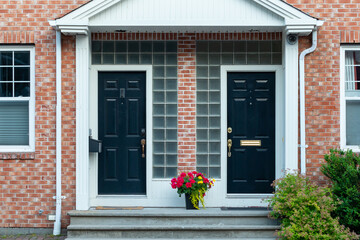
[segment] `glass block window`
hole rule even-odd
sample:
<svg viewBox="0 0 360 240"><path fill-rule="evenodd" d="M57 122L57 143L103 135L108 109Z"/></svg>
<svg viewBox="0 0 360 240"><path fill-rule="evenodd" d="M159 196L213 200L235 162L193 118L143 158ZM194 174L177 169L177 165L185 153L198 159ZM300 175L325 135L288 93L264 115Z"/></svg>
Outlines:
<svg viewBox="0 0 360 240"><path fill-rule="evenodd" d="M345 60L343 64L345 65L345 86L346 124L346 145L360 145L360 127L359 129L360 121L360 66L360 50L354 51L347 50L345 53Z"/></svg>
<svg viewBox="0 0 360 240"><path fill-rule="evenodd" d="M177 41L92 41L92 64L151 64L153 67L153 158L153 178L170 178L177 175Z"/></svg>
<svg viewBox="0 0 360 240"><path fill-rule="evenodd" d="M34 81L33 76L30 72L34 71L33 62L31 62L31 55L32 53L29 47L22 47L11 49L7 48L2 50L0 46L0 150L4 149L5 151L11 149L27 150L26 147L31 147L34 141L33 136L33 128L30 120L34 117L34 110L33 108L35 96L33 91L31 91L31 84L33 88Z"/></svg>
<svg viewBox="0 0 360 240"><path fill-rule="evenodd" d="M220 65L282 65L282 41L198 41L196 48L197 98L197 119L197 144L196 148L197 164L197 170L206 174L210 177L216 178L220 178L221 163L220 152L220 82Z"/></svg>

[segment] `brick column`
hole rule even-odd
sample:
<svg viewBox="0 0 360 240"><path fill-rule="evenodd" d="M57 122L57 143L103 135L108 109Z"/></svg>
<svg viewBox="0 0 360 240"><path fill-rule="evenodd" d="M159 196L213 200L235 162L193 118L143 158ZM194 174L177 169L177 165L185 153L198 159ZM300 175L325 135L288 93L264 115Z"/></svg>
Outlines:
<svg viewBox="0 0 360 240"><path fill-rule="evenodd" d="M196 47L195 34L189 33L180 33L178 36L178 171L192 171L196 169L196 65Z"/></svg>

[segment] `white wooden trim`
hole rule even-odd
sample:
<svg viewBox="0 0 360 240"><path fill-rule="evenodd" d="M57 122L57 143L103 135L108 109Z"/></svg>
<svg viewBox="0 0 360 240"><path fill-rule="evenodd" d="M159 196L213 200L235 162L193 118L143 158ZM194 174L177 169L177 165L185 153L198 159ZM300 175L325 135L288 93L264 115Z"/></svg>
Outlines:
<svg viewBox="0 0 360 240"><path fill-rule="evenodd" d="M360 100L360 98L356 97L346 97L345 94L345 51L360 51L360 45L355 45L357 46L341 46L340 51L340 148L346 150L352 150L355 152L360 152L360 146L354 145L346 145L346 100Z"/></svg>
<svg viewBox="0 0 360 240"><path fill-rule="evenodd" d="M146 143L146 195L142 196L134 195L135 196L123 195L97 195L98 189L98 163L97 165L98 158L98 154L90 154L90 171L92 178L90 178L90 202L91 206L107 205L111 203L111 206L117 205L120 206L131 206L135 201L138 205L145 206L143 205L152 206L152 190L153 186L152 177L152 160L153 146L152 142L153 138L152 134L153 110L152 106L153 101L152 82L152 65L92 65L91 69L90 84L90 105L92 106L90 110L90 127L92 130L92 135L96 140L98 137L98 72L115 71L119 72L130 71L146 72Z"/></svg>
<svg viewBox="0 0 360 240"><path fill-rule="evenodd" d="M35 98L36 100L35 91L35 87L36 83L35 78L35 46L16 46L10 45L12 46L0 46L0 50L17 51L30 51L30 97L1 97L0 100L11 101L9 102L22 101L29 101L29 145L25 146L21 145L0 146L0 152L9 152L13 153L22 152L35 152Z"/></svg>
<svg viewBox="0 0 360 240"><path fill-rule="evenodd" d="M188 22L190 14L195 10L203 10L204 13L212 11L206 8L210 4L204 5L207 1L199 1L194 5L193 1L188 0L180 3L165 1L145 1L140 3L140 6L148 4L147 8L139 10L137 7L125 7L127 16L131 16L136 15L137 10L144 13L140 15L146 17L146 21L140 21L136 17L128 21L122 21L115 23L117 27L131 27L132 30L140 30L136 27L142 27L147 26L148 29L154 26L164 27L158 31L169 30L168 26L191 26L195 27L190 31L202 31L204 26L221 26L225 27L234 26L238 26L232 31L248 31L250 26L253 28L259 26L264 26L268 25L269 20L263 19L261 23L254 24L250 22L246 23L238 22L238 18L227 19L228 16L221 17L217 22L213 22L211 18L203 17L202 13L196 18ZM112 25L116 19L111 19L105 16L105 22L93 20L98 16L110 9L115 8L122 8L129 0L121 4L117 4L122 0L94 0L60 18L50 23L66 34L86 34L87 30L93 26L97 27L94 31L100 27L103 28ZM316 19L306 14L292 6L282 1L266 0L253 0L249 3L258 5L263 11L265 15L270 13L285 21L278 21L275 25L278 27L286 27L287 33L297 33L307 35L317 26L322 25L322 21ZM163 8L165 12L169 12L159 19L155 12L150 10L153 8ZM178 4L192 6L193 10L189 12L189 8L180 8ZM235 9L236 0L230 3L229 9ZM225 2L217 7L218 11L227 6ZM115 32L116 28L110 30ZM175 19L176 16L182 17Z"/></svg>
<svg viewBox="0 0 360 240"><path fill-rule="evenodd" d="M285 100L284 98L285 106L284 110L285 112L285 139L285 163L284 170L295 171L299 169L298 162L298 131L299 127L298 122L298 59L298 41L293 45L291 45L287 42L285 33L283 36L283 62L285 70Z"/></svg>
<svg viewBox="0 0 360 240"><path fill-rule="evenodd" d="M283 154L284 150L284 141L283 143L284 134L284 100L284 74L283 67L278 65L222 65L221 68L221 180L216 181L214 186L209 193L209 197L206 201L208 206L212 206L216 207L220 206L239 207L260 206L264 206L268 205L261 200L263 199L272 196L272 194L227 194L227 114L227 74L230 72L275 72L275 130L275 177L277 178L281 177L282 170L284 169L284 158Z"/></svg>
<svg viewBox="0 0 360 240"><path fill-rule="evenodd" d="M76 210L89 210L89 139L88 141L89 133L89 115L88 117L89 109L89 72L90 50L90 40L88 35L77 35L76 38Z"/></svg>

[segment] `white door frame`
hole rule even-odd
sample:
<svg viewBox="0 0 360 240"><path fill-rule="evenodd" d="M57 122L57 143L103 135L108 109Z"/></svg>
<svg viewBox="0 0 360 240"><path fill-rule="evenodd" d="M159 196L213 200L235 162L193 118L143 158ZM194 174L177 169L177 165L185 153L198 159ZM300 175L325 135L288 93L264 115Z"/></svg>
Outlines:
<svg viewBox="0 0 360 240"><path fill-rule="evenodd" d="M92 136L94 139L98 139L98 72L146 72L146 127L147 131L146 138L146 195L98 195L98 153L90 153L89 159L90 177L90 189L90 206L115 206L113 205L125 206L132 205L128 202L133 202L137 205L144 205L145 202L149 200L149 196L151 192L152 160L152 92L152 65L92 65L90 73L89 96L89 127L92 131Z"/></svg>
<svg viewBox="0 0 360 240"><path fill-rule="evenodd" d="M222 65L221 68L221 179L216 182L214 189L214 193L209 192L209 197L207 200L208 205L234 207L264 206L268 205L261 200L267 197L272 196L272 194L228 194L227 191L227 125L227 76L229 72L275 72L275 178L279 178L284 165L284 123L285 119L284 110L284 73L282 65Z"/></svg>

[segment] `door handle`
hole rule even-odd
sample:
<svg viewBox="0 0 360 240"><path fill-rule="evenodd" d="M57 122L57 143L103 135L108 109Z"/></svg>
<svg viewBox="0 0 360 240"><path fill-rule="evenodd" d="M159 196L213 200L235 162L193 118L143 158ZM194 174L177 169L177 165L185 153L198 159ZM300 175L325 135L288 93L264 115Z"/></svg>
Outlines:
<svg viewBox="0 0 360 240"><path fill-rule="evenodd" d="M145 158L145 148L146 140L145 139L141 139L141 144L142 154L142 158Z"/></svg>
<svg viewBox="0 0 360 240"><path fill-rule="evenodd" d="M229 138L227 143L228 149L228 157L231 157L231 154L232 140L230 139Z"/></svg>

